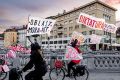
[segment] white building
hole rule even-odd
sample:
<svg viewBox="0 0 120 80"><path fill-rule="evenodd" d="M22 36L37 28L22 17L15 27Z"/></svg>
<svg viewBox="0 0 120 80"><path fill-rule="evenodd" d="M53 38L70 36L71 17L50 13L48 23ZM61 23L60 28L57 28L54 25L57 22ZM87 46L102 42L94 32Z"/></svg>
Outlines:
<svg viewBox="0 0 120 80"><path fill-rule="evenodd" d="M85 36L95 34L99 36L106 36L102 43L98 44L90 44L89 38L88 41L87 39L89 45L93 47L91 48L94 48L94 50L98 50L102 48L102 46L105 50L107 46L108 47L110 48L110 46L108 46L114 43L112 42L115 42L115 34L111 34L111 33L105 31L92 29L87 26L86 26L82 24L79 24L75 21L78 20L79 15L81 12L86 14L94 16L94 17L104 19L106 23L113 24L115 24L115 15L116 9L107 4L102 2L98 0L94 0L96 1L93 1L87 4L81 6L77 8L75 8L72 10L66 12L64 9L63 13L53 16L48 17L46 18L55 19L56 21L56 22L51 32L50 41L49 45L48 42L48 38L47 40L48 36L47 35L43 35L42 38L42 44L44 45L42 45L44 49L49 49L47 48L54 49L65 49L68 43L73 32L74 31L80 32L81 33ZM104 45L105 43L105 47ZM106 44L110 44L108 45Z"/></svg>
<svg viewBox="0 0 120 80"><path fill-rule="evenodd" d="M3 48L4 46L4 38L2 37L0 37L0 48Z"/></svg>
<svg viewBox="0 0 120 80"><path fill-rule="evenodd" d="M17 29L18 35L18 39L17 37L18 41L18 44L25 45L23 46L27 46L27 42L26 33L27 30L26 27L21 28Z"/></svg>

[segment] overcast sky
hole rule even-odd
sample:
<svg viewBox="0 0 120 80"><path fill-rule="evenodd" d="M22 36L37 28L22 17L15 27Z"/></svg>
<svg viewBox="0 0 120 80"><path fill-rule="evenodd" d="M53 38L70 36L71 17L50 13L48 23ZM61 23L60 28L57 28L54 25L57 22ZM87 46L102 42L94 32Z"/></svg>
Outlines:
<svg viewBox="0 0 120 80"><path fill-rule="evenodd" d="M50 16L53 16L59 13L62 13L64 9L65 10L68 11L72 9L80 6L90 2L94 0L0 0L0 25L13 26L17 26L25 24L27 24L27 21L28 15L35 16L43 18ZM101 1L105 2L118 9L117 14L117 20L120 20L120 0L103 0Z"/></svg>

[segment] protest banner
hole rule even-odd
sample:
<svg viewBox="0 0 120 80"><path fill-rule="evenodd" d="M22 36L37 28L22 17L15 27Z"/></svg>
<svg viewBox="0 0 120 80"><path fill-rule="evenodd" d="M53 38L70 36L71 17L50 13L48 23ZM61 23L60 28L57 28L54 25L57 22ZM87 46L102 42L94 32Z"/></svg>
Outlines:
<svg viewBox="0 0 120 80"><path fill-rule="evenodd" d="M67 60L78 60L83 59L82 54L81 53L77 53L79 52L74 48L70 46L67 46L66 51L66 53L64 59Z"/></svg>
<svg viewBox="0 0 120 80"><path fill-rule="evenodd" d="M90 38L91 38L91 41L89 41L93 44L100 44L100 42L102 38L102 36L97 36L99 35L92 34Z"/></svg>
<svg viewBox="0 0 120 80"><path fill-rule="evenodd" d="M79 43L83 43L85 39L83 34L82 34L78 32L74 31L72 34L71 40L76 39L77 39Z"/></svg>
<svg viewBox="0 0 120 80"><path fill-rule="evenodd" d="M116 33L117 27L113 24L111 24L105 23L105 26L103 30L107 32Z"/></svg>
<svg viewBox="0 0 120 80"><path fill-rule="evenodd" d="M88 15L84 13L80 13L79 17L77 21L77 23L79 23L89 27L90 28L94 29L101 30L112 33L115 33L117 28L114 24L109 24L104 22L106 21L103 19L98 18Z"/></svg>
<svg viewBox="0 0 120 80"><path fill-rule="evenodd" d="M55 23L55 20L48 19L44 19L36 17L34 17L30 16L28 21L29 21L27 29L27 36L35 35L38 34L38 35L41 34L47 34L45 33L49 34Z"/></svg>
<svg viewBox="0 0 120 80"><path fill-rule="evenodd" d="M103 19L99 19L95 17L88 15L84 13L80 13L79 17L77 22L80 23L81 23L93 29L102 30L104 26L105 20Z"/></svg>

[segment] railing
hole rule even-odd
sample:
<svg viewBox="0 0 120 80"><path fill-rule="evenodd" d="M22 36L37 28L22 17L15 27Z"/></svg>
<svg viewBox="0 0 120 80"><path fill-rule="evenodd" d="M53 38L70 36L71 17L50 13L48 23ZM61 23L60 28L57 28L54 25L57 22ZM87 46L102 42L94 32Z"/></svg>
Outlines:
<svg viewBox="0 0 120 80"><path fill-rule="evenodd" d="M116 51L96 51L94 52L86 52L84 56L93 56L93 58L88 58L86 61L87 64L86 64L89 70L94 71L110 72L120 72L120 52Z"/></svg>

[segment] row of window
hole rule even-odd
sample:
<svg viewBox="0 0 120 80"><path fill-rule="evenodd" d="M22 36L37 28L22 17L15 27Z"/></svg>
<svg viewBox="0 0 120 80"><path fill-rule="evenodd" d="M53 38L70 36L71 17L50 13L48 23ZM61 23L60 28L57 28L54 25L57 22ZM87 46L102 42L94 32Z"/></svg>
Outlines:
<svg viewBox="0 0 120 80"><path fill-rule="evenodd" d="M66 40L62 40L64 41L60 40L58 41L49 41L49 44L63 44L61 43L66 44L69 42ZM43 41L42 44L48 44L48 41Z"/></svg>
<svg viewBox="0 0 120 80"><path fill-rule="evenodd" d="M80 28L79 25L75 25L75 27L71 27L73 26L69 27L69 31L71 31L75 29L79 29ZM56 33L57 33L57 30L55 30L53 31L52 29L51 34ZM86 26L82 25L81 24L82 28L86 28ZM64 28L64 31L67 31L67 28Z"/></svg>
<svg viewBox="0 0 120 80"><path fill-rule="evenodd" d="M57 38L67 37L71 37L72 35L72 33L69 33L69 35L65 34L61 35L58 35L50 36L50 39ZM95 30L91 30L90 32L89 30L89 35L95 34ZM83 31L82 33L83 35L87 35L87 31ZM45 37L42 37L42 39L45 39Z"/></svg>
<svg viewBox="0 0 120 80"><path fill-rule="evenodd" d="M110 20L109 21L111 20L111 16L107 14L103 14L103 18L106 20Z"/></svg>
<svg viewBox="0 0 120 80"><path fill-rule="evenodd" d="M45 46L42 46L43 50L45 48L53 48L54 47L56 49L57 48L61 48L59 49L63 48L66 49L66 46L48 46L50 47L46 46L48 47Z"/></svg>

